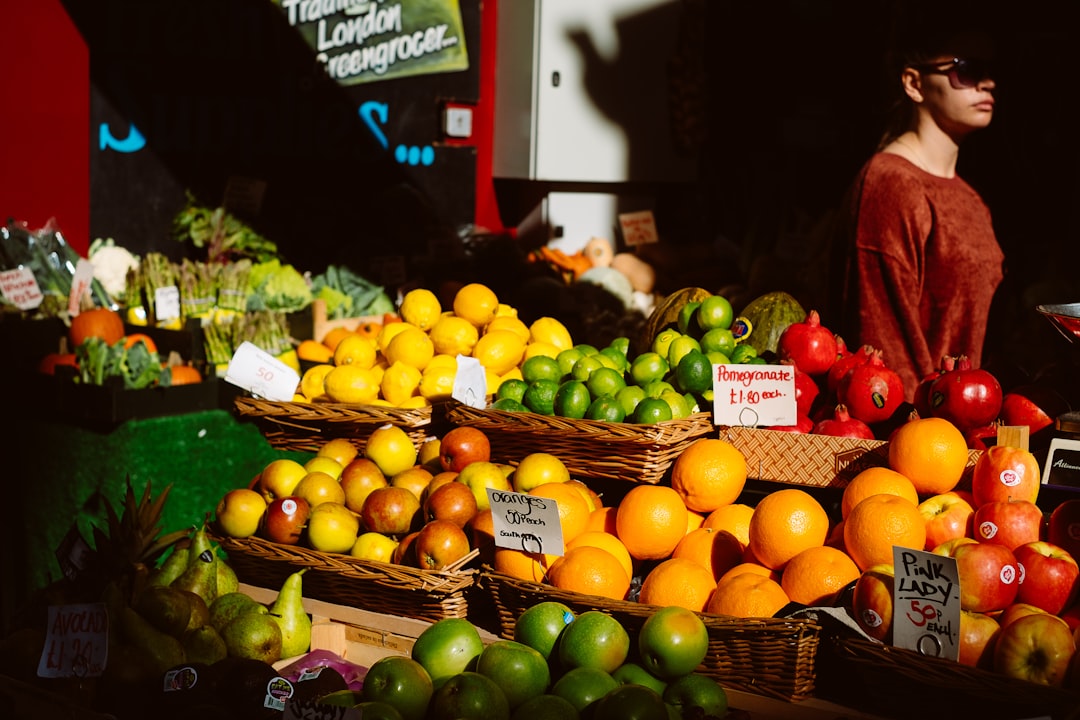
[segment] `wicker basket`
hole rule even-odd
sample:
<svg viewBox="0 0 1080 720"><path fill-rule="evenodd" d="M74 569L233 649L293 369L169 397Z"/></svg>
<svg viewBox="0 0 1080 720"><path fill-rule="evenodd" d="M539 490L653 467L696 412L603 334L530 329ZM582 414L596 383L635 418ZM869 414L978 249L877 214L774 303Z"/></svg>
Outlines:
<svg viewBox="0 0 1080 720"><path fill-rule="evenodd" d="M529 412L509 412L475 408L452 402L447 411L448 420L454 425L474 427L483 431L489 438L492 456L513 465L532 452L548 452L559 455L573 477L619 480L653 484L659 483L674 460L694 440L715 430L710 413L697 413L687 418L650 425L572 419Z"/></svg>
<svg viewBox="0 0 1080 720"><path fill-rule="evenodd" d="M953 718L962 717L1023 718L1043 717L1062 718L1073 717L1080 708L1080 693L1011 678L999 673L970 667L948 659L923 656L913 651L886 645L858 637L837 635L829 637L823 644L821 671L825 675L835 674L839 677L838 690L860 686L870 712L887 717Z"/></svg>
<svg viewBox="0 0 1080 720"><path fill-rule="evenodd" d="M280 587L292 572L307 568L303 578L303 593L307 597L375 612L433 622L445 618L465 618L468 613L468 597L477 587L478 571L467 567L478 555L475 549L451 569L434 571L382 562L362 560L345 555L320 552L302 547L277 544L256 537L237 539L212 533L212 538L227 554L228 562L242 582L272 589Z"/></svg>
<svg viewBox="0 0 1080 720"><path fill-rule="evenodd" d="M235 411L240 418L253 421L271 445L284 450L315 452L328 440L335 438L346 438L362 444L376 428L388 423L402 427L418 447L426 440L439 435L448 428L444 404L414 409L316 402L311 403L270 401L242 395L234 400Z"/></svg>
<svg viewBox="0 0 1080 720"><path fill-rule="evenodd" d="M709 639L708 655L698 671L715 679L727 688L793 701L805 699L813 695L815 684L815 663L821 630L820 626L808 619L753 618L745 619L708 614L699 614L708 629ZM479 577L480 587L492 597L498 617L498 634L512 640L516 618L525 610L541 601L560 601L577 613L599 609L616 617L633 636L657 607L630 601L618 601L559 589L548 585L513 578L485 567Z"/></svg>

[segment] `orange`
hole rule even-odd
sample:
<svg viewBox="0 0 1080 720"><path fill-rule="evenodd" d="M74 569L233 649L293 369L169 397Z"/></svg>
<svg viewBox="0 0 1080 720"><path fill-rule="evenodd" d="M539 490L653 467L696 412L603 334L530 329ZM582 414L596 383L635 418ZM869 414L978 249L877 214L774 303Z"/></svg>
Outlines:
<svg viewBox="0 0 1080 720"><path fill-rule="evenodd" d="M586 530L590 510L584 496L575 488L565 483L559 482L549 482L536 486L527 493L532 496L551 499L555 501L558 507L564 545Z"/></svg>
<svg viewBox="0 0 1080 720"><path fill-rule="evenodd" d="M754 617L772 617L790 601L782 587L777 581L754 572L745 572L727 577L718 582L712 597L706 608L706 612L743 618Z"/></svg>
<svg viewBox="0 0 1080 720"><path fill-rule="evenodd" d="M853 560L843 551L827 546L805 549L789 561L782 572L781 585L791 601L810 606L830 605L836 593L848 584L859 578L860 570Z"/></svg>
<svg viewBox="0 0 1080 720"><path fill-rule="evenodd" d="M465 527L469 532L471 546L480 550L480 562L495 567L495 553L496 549L494 535L493 514L490 508L483 510L478 510L468 522Z"/></svg>
<svg viewBox="0 0 1080 720"><path fill-rule="evenodd" d="M793 487L768 493L757 505L751 518L748 531L749 543L757 560L767 567L780 570L793 557L803 550L824 544L829 528L829 519L825 510L815 498L805 491Z"/></svg>
<svg viewBox="0 0 1080 720"><path fill-rule="evenodd" d="M749 529L750 519L755 509L747 504L737 503L719 507L707 516L702 526L716 530L722 530L730 532L738 539L744 548L749 544Z"/></svg>
<svg viewBox="0 0 1080 720"><path fill-rule="evenodd" d="M617 536L616 518L617 510L617 506L605 506L597 508L590 513L587 525L587 530L607 532Z"/></svg>
<svg viewBox="0 0 1080 720"><path fill-rule="evenodd" d="M854 506L860 501L874 494L887 493L906 498L917 505L919 501L918 494L913 483L904 475L887 467L870 467L857 474L844 489L842 496L841 517L846 518Z"/></svg>
<svg viewBox="0 0 1080 720"><path fill-rule="evenodd" d="M723 574L736 565L742 562L743 547L737 538L729 532L702 527L690 532L681 540L672 553L672 558L684 558L692 560L712 572L714 585Z"/></svg>
<svg viewBox="0 0 1080 720"><path fill-rule="evenodd" d="M671 486L682 497L688 509L708 514L719 507L735 502L742 492L747 478L747 467L744 455L728 441L711 438L701 438L696 440L679 454L672 466Z"/></svg>
<svg viewBox="0 0 1080 720"><path fill-rule="evenodd" d="M876 564L893 564L893 545L921 550L925 547L925 520L915 504L906 499L890 494L878 494L866 498L853 508L849 516L844 521L844 544L848 553L860 568L864 570Z"/></svg>
<svg viewBox="0 0 1080 720"><path fill-rule="evenodd" d="M573 540L566 544L566 549L569 550L582 545L589 545L607 550L621 562L628 577L633 578L634 573L633 560L623 543L613 534L607 532L587 530L576 536Z"/></svg>
<svg viewBox="0 0 1080 720"><path fill-rule="evenodd" d="M705 515L695 511L688 509L687 516L687 534L702 527L705 520Z"/></svg>
<svg viewBox="0 0 1080 720"><path fill-rule="evenodd" d="M547 554L527 552L510 548L496 546L494 550L493 567L498 572L519 579L538 583L543 582L550 566L554 563L558 556ZM480 513L475 517L480 517Z"/></svg>
<svg viewBox="0 0 1080 720"><path fill-rule="evenodd" d="M325 335L321 342L333 352L344 337L351 335L353 331L341 326L330 329Z"/></svg>
<svg viewBox="0 0 1080 720"><path fill-rule="evenodd" d="M646 576L642 584L639 596L639 602L662 607L671 606L678 606L697 612L703 612L716 588L717 582L711 570L686 557L672 557L655 566Z"/></svg>
<svg viewBox="0 0 1080 720"><path fill-rule="evenodd" d="M323 343L309 339L305 339L300 342L296 350L298 359L316 363L329 363L333 358L334 352L330 347Z"/></svg>
<svg viewBox="0 0 1080 720"><path fill-rule="evenodd" d="M779 582L781 578L781 574L778 571L767 568L759 563L751 561L744 561L727 571L720 579L721 582L728 577L747 572L757 574Z"/></svg>
<svg viewBox="0 0 1080 720"><path fill-rule="evenodd" d="M964 437L960 430L948 420L930 417L911 420L899 426L890 438L888 459L889 467L906 476L913 484L919 495L934 495L953 490L959 482L967 464L968 450Z"/></svg>
<svg viewBox="0 0 1080 720"><path fill-rule="evenodd" d="M686 534L687 524L687 509L681 497L673 488L662 485L636 485L624 497L617 507L616 520L616 534L635 559L642 560L655 560L667 558Z"/></svg>
<svg viewBox="0 0 1080 720"><path fill-rule="evenodd" d="M547 582L560 589L619 600L623 600L630 589L630 581L619 559L605 549L589 545L581 545L570 550L553 562L547 573Z"/></svg>

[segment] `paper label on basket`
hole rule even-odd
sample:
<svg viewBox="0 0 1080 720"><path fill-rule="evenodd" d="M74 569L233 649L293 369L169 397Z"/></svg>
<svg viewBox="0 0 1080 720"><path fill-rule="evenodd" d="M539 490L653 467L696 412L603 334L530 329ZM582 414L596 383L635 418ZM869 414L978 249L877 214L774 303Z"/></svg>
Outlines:
<svg viewBox="0 0 1080 720"><path fill-rule="evenodd" d="M36 308L42 303L44 296L32 271L26 267L20 267L0 272L0 292L5 300L14 305L20 310L31 310Z"/></svg>
<svg viewBox="0 0 1080 720"><path fill-rule="evenodd" d="M451 394L452 398L472 408L482 409L487 406L487 382L485 370L478 359L458 354L456 358L457 362L457 368L454 383Z"/></svg>
<svg viewBox="0 0 1080 720"><path fill-rule="evenodd" d="M158 322L179 318L181 314L180 309L180 294L177 286L158 287L155 292L154 307L154 313Z"/></svg>
<svg viewBox="0 0 1080 720"><path fill-rule="evenodd" d="M272 401L289 401L294 397L300 378L297 372L281 361L248 341L243 341L229 361L224 380L250 392L254 395Z"/></svg>
<svg viewBox="0 0 1080 720"><path fill-rule="evenodd" d="M536 553L541 553L561 556L565 554L558 506L556 500L509 491L500 491L489 487L486 491L492 511L493 530L496 546Z"/></svg>
<svg viewBox="0 0 1080 720"><path fill-rule="evenodd" d="M108 614L104 603L54 605L49 607L45 641L37 670L38 677L71 677L80 678L101 676L106 665L108 652Z"/></svg>
<svg viewBox="0 0 1080 720"><path fill-rule="evenodd" d="M713 364L714 420L715 425L752 427L782 425L794 425L797 421L794 375L794 368L790 365Z"/></svg>
<svg viewBox="0 0 1080 720"><path fill-rule="evenodd" d="M957 660L959 651L960 587L956 559L928 552L893 546L894 569L893 614L893 645L915 651L925 655ZM1016 569L1009 566L1014 574Z"/></svg>

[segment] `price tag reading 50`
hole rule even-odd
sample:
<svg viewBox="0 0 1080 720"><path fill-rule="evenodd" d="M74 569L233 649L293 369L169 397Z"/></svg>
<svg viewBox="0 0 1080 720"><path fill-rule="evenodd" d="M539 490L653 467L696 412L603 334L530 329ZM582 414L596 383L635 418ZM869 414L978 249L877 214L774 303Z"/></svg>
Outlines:
<svg viewBox="0 0 1080 720"><path fill-rule="evenodd" d="M296 371L268 353L246 340L238 347L230 361L225 377L226 381L250 392L254 395L272 401L290 401L294 396L300 379Z"/></svg>

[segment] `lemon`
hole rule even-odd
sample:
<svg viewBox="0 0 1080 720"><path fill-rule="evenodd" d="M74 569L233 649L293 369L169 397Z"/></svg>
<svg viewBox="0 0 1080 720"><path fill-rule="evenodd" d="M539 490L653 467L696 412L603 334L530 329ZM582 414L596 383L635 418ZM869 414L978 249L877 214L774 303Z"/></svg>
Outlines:
<svg viewBox="0 0 1080 720"><path fill-rule="evenodd" d="M505 381L511 379L523 379L523 378L520 366L515 366L506 373L500 376L502 381Z"/></svg>
<svg viewBox="0 0 1080 720"><path fill-rule="evenodd" d="M530 330L521 320L516 317L508 316L496 316L485 328L485 333L497 330L509 330L520 336L524 343L530 342Z"/></svg>
<svg viewBox="0 0 1080 720"><path fill-rule="evenodd" d="M364 446L364 456L376 464L386 477L390 477L415 465L418 454L417 450L411 438L401 427L388 423L375 429L368 438Z"/></svg>
<svg viewBox="0 0 1080 720"><path fill-rule="evenodd" d="M431 329L440 317L442 310L441 304L437 297L432 291L422 288L416 288L408 292L404 297L398 312L404 321L426 331Z"/></svg>
<svg viewBox="0 0 1080 720"><path fill-rule="evenodd" d="M454 356L459 355L470 355L479 337L479 331L474 325L465 319L454 315L444 315L435 322L430 331L430 336L436 353Z"/></svg>
<svg viewBox="0 0 1080 720"><path fill-rule="evenodd" d="M334 366L324 379L325 394L334 402L353 404L369 404L378 397L379 389L379 383L374 374L370 369L351 364Z"/></svg>
<svg viewBox="0 0 1080 720"><path fill-rule="evenodd" d="M518 318L518 310L514 307L505 303L499 303L495 313L496 317L501 317L506 316Z"/></svg>
<svg viewBox="0 0 1080 720"><path fill-rule="evenodd" d="M301 379L300 388L301 394L308 400L315 400L321 398L325 398L326 394L324 384L325 379L328 373L334 369L334 365L326 363L311 366L304 374Z"/></svg>
<svg viewBox="0 0 1080 720"><path fill-rule="evenodd" d="M453 310L456 315L465 319L478 328L484 327L495 317L499 302L495 293L488 287L480 283L470 283L459 289L454 298L453 305Z"/></svg>
<svg viewBox="0 0 1080 720"><path fill-rule="evenodd" d="M503 381L502 377L500 375L490 368L485 367L486 394L492 396L496 394Z"/></svg>
<svg viewBox="0 0 1080 720"><path fill-rule="evenodd" d="M400 333L410 329L415 329L420 330L415 325L401 321L403 322L393 322L384 324L376 337L376 341L377 349L384 352L391 341Z"/></svg>
<svg viewBox="0 0 1080 720"><path fill-rule="evenodd" d="M565 350L574 346L569 331L560 321L551 317L541 317L533 322L529 327L533 342L543 342L554 346L561 350Z"/></svg>
<svg viewBox="0 0 1080 720"><path fill-rule="evenodd" d="M430 406L431 404L430 400L420 395L415 395L408 398L397 407L404 409L417 409Z"/></svg>
<svg viewBox="0 0 1080 720"><path fill-rule="evenodd" d="M423 370L434 356L434 344L426 332L414 327L410 327L395 335L383 351L387 361L391 366L397 362L402 362L418 370Z"/></svg>
<svg viewBox="0 0 1080 720"><path fill-rule="evenodd" d="M346 336L338 343L333 353L333 365L341 365L352 364L362 368L370 368L375 364L377 351L376 346L368 339L355 333Z"/></svg>
<svg viewBox="0 0 1080 720"><path fill-rule="evenodd" d="M394 406L399 406L406 400L414 395L422 379L421 370L397 360L384 373L380 383L381 396Z"/></svg>
<svg viewBox="0 0 1080 720"><path fill-rule="evenodd" d="M420 396L429 400L436 400L449 398L452 392L456 375L456 367L434 367L430 365L424 370L418 386Z"/></svg>
<svg viewBox="0 0 1080 720"><path fill-rule="evenodd" d="M386 362L378 362L370 370L373 378L376 384L380 385L387 366Z"/></svg>
<svg viewBox="0 0 1080 720"><path fill-rule="evenodd" d="M537 355L541 355L556 359L562 352L558 347L546 342L531 342L527 344L524 356L526 360Z"/></svg>
<svg viewBox="0 0 1080 720"><path fill-rule="evenodd" d="M447 369L456 372L457 368L457 359L455 355L441 354L436 354L424 369L424 373L430 371L437 369Z"/></svg>
<svg viewBox="0 0 1080 720"><path fill-rule="evenodd" d="M473 350L472 356L478 360L484 367L492 370L498 375L502 375L520 363L524 354L525 342L516 334L509 330L495 330L482 335Z"/></svg>

